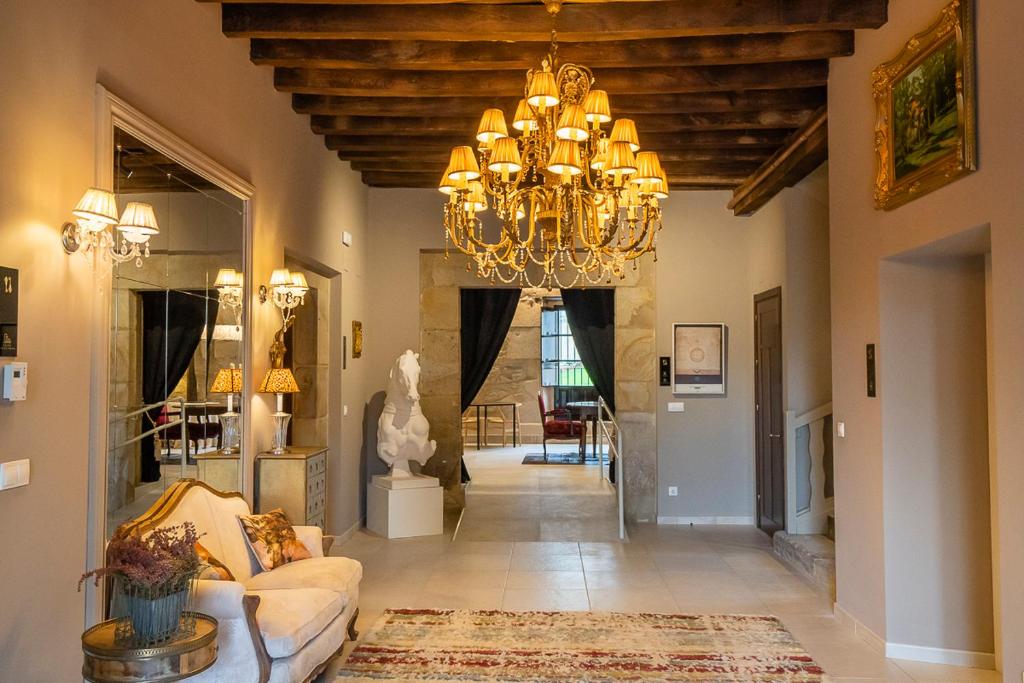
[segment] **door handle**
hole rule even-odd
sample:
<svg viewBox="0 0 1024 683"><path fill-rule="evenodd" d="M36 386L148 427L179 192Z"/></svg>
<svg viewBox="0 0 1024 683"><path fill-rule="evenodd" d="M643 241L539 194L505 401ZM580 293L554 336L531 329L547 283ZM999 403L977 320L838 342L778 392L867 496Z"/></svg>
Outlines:
<svg viewBox="0 0 1024 683"><path fill-rule="evenodd" d="M779 434L769 434L769 437L772 438L781 438L781 435Z"/></svg>

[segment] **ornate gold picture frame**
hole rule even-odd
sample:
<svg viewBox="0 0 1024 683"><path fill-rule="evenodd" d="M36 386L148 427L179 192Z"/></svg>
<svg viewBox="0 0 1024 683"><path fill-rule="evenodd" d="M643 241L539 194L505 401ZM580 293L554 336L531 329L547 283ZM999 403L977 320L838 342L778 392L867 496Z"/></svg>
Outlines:
<svg viewBox="0 0 1024 683"><path fill-rule="evenodd" d="M352 345L352 358L360 358L363 350L363 326L361 321L352 321L352 336L353 340Z"/></svg>
<svg viewBox="0 0 1024 683"><path fill-rule="evenodd" d="M875 147L877 164L875 195L876 208L890 210L937 189L977 169L974 39L974 0L954 0L942 10L938 19L931 27L910 39L896 58L877 67L873 73L873 88L876 105Z"/></svg>

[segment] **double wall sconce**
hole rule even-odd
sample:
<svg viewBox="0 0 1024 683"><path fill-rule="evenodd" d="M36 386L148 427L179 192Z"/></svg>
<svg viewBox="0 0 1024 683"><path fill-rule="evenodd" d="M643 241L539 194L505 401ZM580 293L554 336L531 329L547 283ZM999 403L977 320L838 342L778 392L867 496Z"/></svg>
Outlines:
<svg viewBox="0 0 1024 683"><path fill-rule="evenodd" d="M236 328L241 329L241 315L243 303L243 288L244 280L243 273L230 269L219 269L214 285L218 291L219 303L232 309L236 322Z"/></svg>
<svg viewBox="0 0 1024 683"><path fill-rule="evenodd" d="M87 190L72 212L77 222L67 222L62 227L61 236L63 247L68 254L80 251L86 255L97 253L117 263L123 263L134 259L136 267L142 267L142 257L149 257L149 240L160 232L153 207L149 204L140 202L129 202L119 217L115 196L112 192L94 187Z"/></svg>
<svg viewBox="0 0 1024 683"><path fill-rule="evenodd" d="M304 274L300 272L292 272L285 268L274 270L271 279L269 286L263 284L259 289L259 303L265 303L269 298L281 310L285 329L293 322L293 310L304 303L304 298L309 289L307 281Z"/></svg>

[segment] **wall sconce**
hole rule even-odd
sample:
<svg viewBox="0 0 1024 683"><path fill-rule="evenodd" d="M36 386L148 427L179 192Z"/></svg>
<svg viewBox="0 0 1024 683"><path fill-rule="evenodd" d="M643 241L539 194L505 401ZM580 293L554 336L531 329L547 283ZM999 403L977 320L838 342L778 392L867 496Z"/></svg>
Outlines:
<svg viewBox="0 0 1024 683"><path fill-rule="evenodd" d="M70 254L81 250L86 256L95 251L119 264L134 259L136 267L142 267L142 256L149 257L149 239L160 232L153 208L150 204L129 201L119 219L116 200L112 192L97 188L88 188L72 212L77 219L75 223L67 222L62 226L61 239L65 252Z"/></svg>
<svg viewBox="0 0 1024 683"><path fill-rule="evenodd" d="M277 307L281 308L285 331L292 321L294 308L304 303L304 297L310 288L303 273L290 271L286 268L273 270L269 287L263 284L259 289L259 301L264 304L270 297Z"/></svg>
<svg viewBox="0 0 1024 683"><path fill-rule="evenodd" d="M219 269L214 286L218 291L219 303L232 309L236 322L236 329L240 329L241 314L243 301L243 274L233 269Z"/></svg>

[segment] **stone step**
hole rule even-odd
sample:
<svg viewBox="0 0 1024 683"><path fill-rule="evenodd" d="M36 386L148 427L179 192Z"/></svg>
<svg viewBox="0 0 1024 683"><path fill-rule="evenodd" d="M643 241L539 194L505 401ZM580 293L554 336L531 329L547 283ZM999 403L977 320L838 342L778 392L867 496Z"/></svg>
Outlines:
<svg viewBox="0 0 1024 683"><path fill-rule="evenodd" d="M784 531L779 531L773 535L773 547L774 553L819 588L834 598L835 594L835 543L824 535L791 535Z"/></svg>

